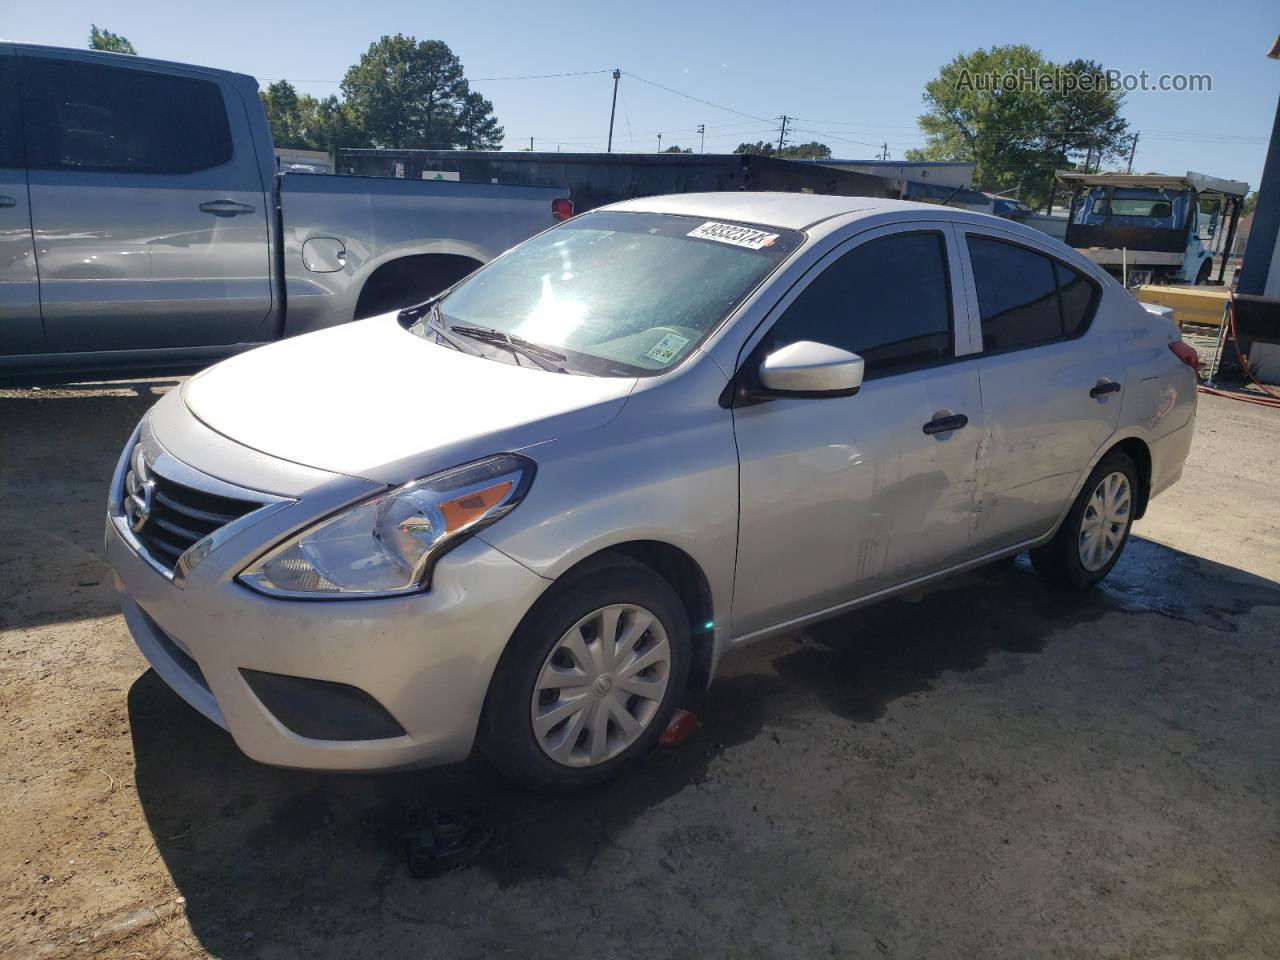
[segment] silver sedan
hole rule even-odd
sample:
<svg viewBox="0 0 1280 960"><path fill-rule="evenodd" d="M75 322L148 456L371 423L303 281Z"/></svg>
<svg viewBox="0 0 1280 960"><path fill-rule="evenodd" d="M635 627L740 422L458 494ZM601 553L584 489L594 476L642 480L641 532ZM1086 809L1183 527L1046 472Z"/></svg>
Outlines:
<svg viewBox="0 0 1280 960"><path fill-rule="evenodd" d="M1196 357L1167 319L1149 313L1102 271L1061 243L1008 221L935 206L869 199L762 193L712 193L638 199L579 216L514 248L432 302L240 354L193 378L150 410L122 455L110 494L106 541L129 627L157 673L260 762L340 771L390 769L458 761L478 745L509 777L538 786L579 786L603 780L650 750L684 698L709 683L730 649L1027 549L1037 570L1065 588L1089 588L1109 573L1150 499L1179 478L1195 419Z"/></svg>

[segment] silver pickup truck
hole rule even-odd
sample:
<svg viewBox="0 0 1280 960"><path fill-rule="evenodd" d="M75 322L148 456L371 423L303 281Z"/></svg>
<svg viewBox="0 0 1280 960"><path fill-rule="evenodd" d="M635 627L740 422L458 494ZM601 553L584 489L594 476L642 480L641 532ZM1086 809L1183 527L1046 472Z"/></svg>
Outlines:
<svg viewBox="0 0 1280 960"><path fill-rule="evenodd" d="M256 345L422 301L501 252L573 213L567 191L561 188L278 173L268 123L252 76L115 54L0 42L0 383L53 382L189 370Z"/></svg>

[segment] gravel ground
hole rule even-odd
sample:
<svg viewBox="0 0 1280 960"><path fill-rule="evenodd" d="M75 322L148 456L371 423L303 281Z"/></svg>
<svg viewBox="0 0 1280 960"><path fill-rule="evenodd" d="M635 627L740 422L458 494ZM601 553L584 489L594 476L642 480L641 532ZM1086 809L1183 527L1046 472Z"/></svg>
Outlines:
<svg viewBox="0 0 1280 960"><path fill-rule="evenodd" d="M139 387L13 391L0 396L0 849L0 957L36 957L639 957L1280 957L1280 683L1276 683L1280 613L1280 499L1273 494L1280 457L1280 412L1216 397L1202 398L1198 433L1183 482L1155 503L1106 586L1084 596L1050 590L1021 562L956 579L915 603L893 601L741 652L697 707L703 725L683 746L659 752L623 781L570 799L533 796L504 787L480 762L400 776L324 776L261 767L241 757L228 736L190 710L147 669L120 619L100 545L105 484L121 444L164 382ZM412 879L405 865L405 822L424 804L472 814L490 841L472 865L429 880Z"/></svg>

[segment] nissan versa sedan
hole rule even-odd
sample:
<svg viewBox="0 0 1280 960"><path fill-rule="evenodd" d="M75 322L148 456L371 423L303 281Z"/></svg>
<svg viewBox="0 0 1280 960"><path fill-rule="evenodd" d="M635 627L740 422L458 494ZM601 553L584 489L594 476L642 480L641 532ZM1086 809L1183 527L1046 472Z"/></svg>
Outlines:
<svg viewBox="0 0 1280 960"><path fill-rule="evenodd" d="M583 786L611 776L650 750L684 698L711 681L722 656L734 648L1024 550L1042 576L1066 588L1088 588L1106 576L1123 551L1132 521L1182 472L1195 414L1196 356L1167 319L1147 312L1102 270L1057 241L1009 221L936 206L873 199L766 193L713 193L636 199L576 217L512 249L429 303L253 350L216 365L164 397L144 418L121 457L110 491L107 546L130 631L160 677L262 763L326 770L394 769L459 761L477 747L513 780L546 788Z"/></svg>

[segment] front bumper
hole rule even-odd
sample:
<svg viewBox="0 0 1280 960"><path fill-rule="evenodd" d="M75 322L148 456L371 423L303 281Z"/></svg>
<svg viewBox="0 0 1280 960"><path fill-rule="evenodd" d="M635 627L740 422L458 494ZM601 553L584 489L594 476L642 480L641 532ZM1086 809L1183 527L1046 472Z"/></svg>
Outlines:
<svg viewBox="0 0 1280 960"><path fill-rule="evenodd" d="M521 618L549 583L477 538L467 541L441 558L434 571L431 591L413 596L365 600L284 600L263 596L234 581L239 570L275 540L287 511L283 510L213 546L183 578L168 577L130 541L127 523L113 511L107 516L106 558L115 572L125 618L141 652L170 687L205 716L227 729L247 756L267 764L325 770L381 770L440 764L462 759L471 751L488 686L499 657ZM296 711L288 726L255 692L251 679L264 673L323 682L314 688L354 687L391 716L397 735L369 739L326 739L298 734ZM325 717L316 717L310 729L326 729ZM318 709L316 698L303 698L304 709Z"/></svg>

